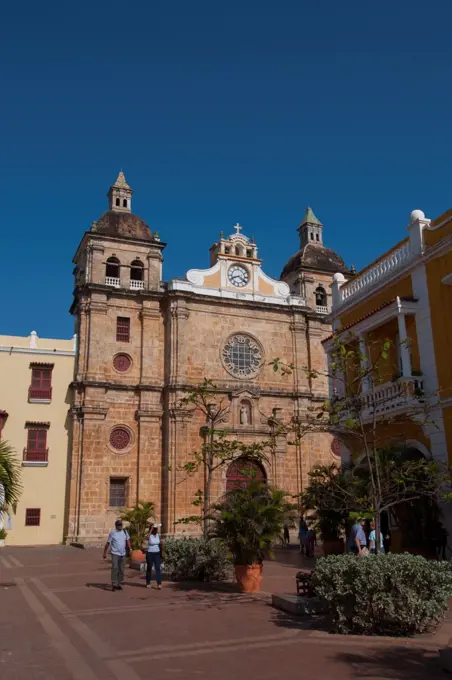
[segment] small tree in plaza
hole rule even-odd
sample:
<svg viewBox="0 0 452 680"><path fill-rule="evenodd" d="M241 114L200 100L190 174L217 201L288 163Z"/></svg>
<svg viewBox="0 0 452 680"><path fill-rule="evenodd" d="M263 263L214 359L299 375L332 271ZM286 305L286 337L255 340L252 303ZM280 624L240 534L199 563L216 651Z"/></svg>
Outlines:
<svg viewBox="0 0 452 680"><path fill-rule="evenodd" d="M320 493L321 476L328 477L328 470L320 467L310 478L311 484L301 501L309 503L317 493L318 502L330 504L337 510L346 509L351 512L366 513L375 517L376 531L375 550L380 551L381 513L391 511L399 506L423 499L436 502L441 498L450 499L450 474L445 464L413 454L412 449L389 440L387 430L399 423L403 436L403 422L417 423L420 428L427 423L434 426L431 416L437 402L433 395L425 396L421 379L402 380L396 373L389 387L387 379L389 358L395 344L388 340L374 344L369 352L364 354L354 338L338 336L333 341L328 370L323 373L304 369L312 380L324 375L329 379L332 395L320 405L310 407L296 425L296 436L326 432L338 438L351 453L350 459L343 467L343 472L330 479L324 494ZM275 370L287 376L295 367L276 358L272 363Z"/></svg>
<svg viewBox="0 0 452 680"><path fill-rule="evenodd" d="M22 469L14 448L6 441L0 441L0 514L6 512L15 512L16 507L22 492L21 471Z"/></svg>
<svg viewBox="0 0 452 680"><path fill-rule="evenodd" d="M235 439L229 439L229 433L223 424L229 412L229 405L224 398L218 400L218 389L211 380L205 379L201 384L188 390L185 397L181 401L181 406L202 414L206 423L201 429L202 443L199 449L191 453L191 458L179 468L188 475L193 475L202 470L204 478L203 489L199 489L196 493L193 505L200 508L201 514L183 518L178 521L186 524L197 523L202 523L204 537L208 536L209 511L211 504L212 485L215 474L220 470L225 468L235 461L243 458L244 464L244 472L246 472L246 463L252 461L260 463L266 460L265 451L268 445L267 441L248 444Z"/></svg>

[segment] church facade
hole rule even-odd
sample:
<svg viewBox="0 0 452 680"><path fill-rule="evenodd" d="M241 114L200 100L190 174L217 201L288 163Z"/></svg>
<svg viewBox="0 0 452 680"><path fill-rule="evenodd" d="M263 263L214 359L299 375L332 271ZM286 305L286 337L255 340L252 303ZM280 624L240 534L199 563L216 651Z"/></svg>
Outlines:
<svg viewBox="0 0 452 680"><path fill-rule="evenodd" d="M323 227L309 208L299 227L300 248L284 267L280 281L265 275L256 245L236 224L231 235L221 234L210 250L210 268L189 270L184 278L165 282L162 273L164 244L131 209L132 190L121 172L108 194L109 208L83 237L74 258L75 289L72 308L78 339L73 396L67 540L90 544L102 540L122 507L130 507L140 500L153 502L164 533L175 534L188 530L177 521L196 512L192 504L195 492L203 487L203 472L188 476L180 469L202 445L203 414L182 404L188 390L209 378L215 385L214 400L223 400L226 410L222 427L229 435L250 444L268 439L272 414L288 424L329 393L326 379L310 379L302 367L320 371L326 368L322 340L332 332L326 316L331 309L330 286L334 273L350 274L341 258L323 245ZM306 485L308 472L315 464L332 462L336 457L329 434L305 437L298 446L290 446L284 436L278 436L270 459L263 465L262 475L270 482L296 495ZM214 497L223 494L234 469L219 469L213 485ZM288 377L275 372L270 362L277 357L297 367Z"/></svg>

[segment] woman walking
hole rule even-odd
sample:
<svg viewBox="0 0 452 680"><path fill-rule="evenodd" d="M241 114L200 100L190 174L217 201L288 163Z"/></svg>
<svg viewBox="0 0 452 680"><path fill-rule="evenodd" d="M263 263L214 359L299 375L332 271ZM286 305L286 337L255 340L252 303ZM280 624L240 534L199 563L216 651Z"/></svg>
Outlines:
<svg viewBox="0 0 452 680"><path fill-rule="evenodd" d="M158 525L150 525L150 531L147 537L148 539L148 546L146 554L146 561L147 565L146 572L146 587L149 588L151 587L152 568L155 567L157 587L160 590L162 586L161 563L163 556L163 544L158 533Z"/></svg>

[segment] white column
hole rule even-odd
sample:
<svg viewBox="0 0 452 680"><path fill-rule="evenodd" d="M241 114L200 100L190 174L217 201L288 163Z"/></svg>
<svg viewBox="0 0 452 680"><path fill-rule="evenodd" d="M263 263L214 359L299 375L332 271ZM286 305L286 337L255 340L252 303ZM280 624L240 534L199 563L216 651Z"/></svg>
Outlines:
<svg viewBox="0 0 452 680"><path fill-rule="evenodd" d="M400 348L400 352L402 364L402 369L403 377L411 377L411 370L412 372L410 352L408 345L408 339L405 320L405 315L401 313L399 308L398 321L398 325Z"/></svg>
<svg viewBox="0 0 452 680"><path fill-rule="evenodd" d="M362 391L365 392L369 391L371 387L371 376L366 373L369 369L367 350L364 334L359 334L359 346L361 370L367 374L361 380Z"/></svg>

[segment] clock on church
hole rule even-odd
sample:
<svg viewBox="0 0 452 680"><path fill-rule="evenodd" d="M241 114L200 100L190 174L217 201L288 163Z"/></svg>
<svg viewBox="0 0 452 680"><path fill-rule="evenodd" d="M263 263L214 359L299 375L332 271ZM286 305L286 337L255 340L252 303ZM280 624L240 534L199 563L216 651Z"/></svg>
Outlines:
<svg viewBox="0 0 452 680"><path fill-rule="evenodd" d="M249 275L247 269L238 265L234 265L229 268L228 272L228 276L229 280L234 286L239 287L243 287L248 283L249 279Z"/></svg>

